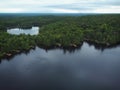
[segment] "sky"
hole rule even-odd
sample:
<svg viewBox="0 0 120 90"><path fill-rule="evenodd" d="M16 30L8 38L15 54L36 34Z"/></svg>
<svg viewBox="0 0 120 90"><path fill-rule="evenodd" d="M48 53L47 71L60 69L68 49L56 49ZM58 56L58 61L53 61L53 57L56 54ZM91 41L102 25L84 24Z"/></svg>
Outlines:
<svg viewBox="0 0 120 90"><path fill-rule="evenodd" d="M120 13L120 0L0 0L0 13Z"/></svg>

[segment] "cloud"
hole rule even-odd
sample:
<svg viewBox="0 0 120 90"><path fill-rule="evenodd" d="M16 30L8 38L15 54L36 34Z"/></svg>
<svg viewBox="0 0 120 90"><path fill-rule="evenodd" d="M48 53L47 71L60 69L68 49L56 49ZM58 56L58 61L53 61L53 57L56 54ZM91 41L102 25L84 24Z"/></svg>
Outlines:
<svg viewBox="0 0 120 90"><path fill-rule="evenodd" d="M0 8L0 12L6 13L7 12L14 13L18 13L24 11L20 8Z"/></svg>
<svg viewBox="0 0 120 90"><path fill-rule="evenodd" d="M110 6L112 7L104 8L96 9L92 12L95 13L120 13L120 7L118 6Z"/></svg>
<svg viewBox="0 0 120 90"><path fill-rule="evenodd" d="M53 7L52 12L63 13L80 13L80 11L79 10L67 9L54 8Z"/></svg>
<svg viewBox="0 0 120 90"><path fill-rule="evenodd" d="M120 1L118 0L59 0L61 1L53 0L43 0L45 1L41 0L3 0L1 1L0 2L0 12L12 12L10 13L20 12L29 13L27 12L42 13L87 13L85 12L92 13L120 13Z"/></svg>

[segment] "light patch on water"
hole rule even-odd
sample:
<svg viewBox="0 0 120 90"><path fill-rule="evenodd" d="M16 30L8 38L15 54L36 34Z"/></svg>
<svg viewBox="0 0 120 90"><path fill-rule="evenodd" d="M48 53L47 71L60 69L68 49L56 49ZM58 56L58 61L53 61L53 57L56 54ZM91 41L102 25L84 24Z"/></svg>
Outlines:
<svg viewBox="0 0 120 90"><path fill-rule="evenodd" d="M39 27L33 27L30 29L24 29L18 28L8 29L7 31L9 34L18 35L22 34L29 35L27 34L32 35L37 35L39 32Z"/></svg>

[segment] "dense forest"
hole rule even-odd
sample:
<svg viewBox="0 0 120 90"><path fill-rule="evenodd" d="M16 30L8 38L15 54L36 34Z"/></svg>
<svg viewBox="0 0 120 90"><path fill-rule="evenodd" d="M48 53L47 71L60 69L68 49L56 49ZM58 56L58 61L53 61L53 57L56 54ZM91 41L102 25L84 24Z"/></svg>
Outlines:
<svg viewBox="0 0 120 90"><path fill-rule="evenodd" d="M59 47L64 48L71 47L76 48L83 43L83 41L93 42L101 45L110 46L115 44L120 43L120 15L118 14L112 14L106 15L108 14L104 15L97 15L77 16L33 16L0 16L0 58L13 55L13 54L28 50L35 47L36 45L40 47L46 48L53 47ZM26 29L27 28L31 28L32 26L36 26L40 27L39 34L37 35L27 35L23 34L19 35L11 35L7 33L7 29L10 28L22 28Z"/></svg>

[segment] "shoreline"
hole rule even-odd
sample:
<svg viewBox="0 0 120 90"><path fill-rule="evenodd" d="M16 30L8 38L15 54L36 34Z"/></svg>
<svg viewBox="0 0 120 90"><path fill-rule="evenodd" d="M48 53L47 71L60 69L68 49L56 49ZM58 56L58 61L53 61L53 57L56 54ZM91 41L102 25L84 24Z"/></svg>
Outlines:
<svg viewBox="0 0 120 90"><path fill-rule="evenodd" d="M34 51L37 46L40 48L47 50L55 49L59 48L65 50L63 49L68 50L74 50L79 48L84 44L82 43L86 42L90 45L94 45L96 48L101 49L110 48L115 47L119 45L120 45L120 42L114 44L110 44L108 45L104 43L100 43L94 42L91 40L85 40L81 43L82 44L76 45L75 44L67 46L57 45L45 46L41 45L43 46L38 45L32 46L28 49L24 50L13 50L8 53L3 54L0 58L0 60L8 58L6 59L8 59L12 57L13 57L18 54L25 53L29 52L32 48Z"/></svg>

